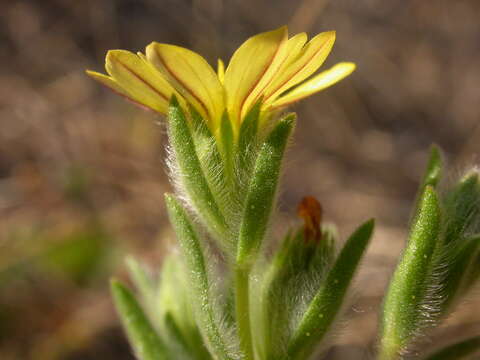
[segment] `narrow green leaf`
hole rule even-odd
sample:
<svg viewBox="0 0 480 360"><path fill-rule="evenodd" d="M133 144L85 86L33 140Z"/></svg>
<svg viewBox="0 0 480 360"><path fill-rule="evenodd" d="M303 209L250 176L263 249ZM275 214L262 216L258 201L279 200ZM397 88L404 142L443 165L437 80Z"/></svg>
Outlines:
<svg viewBox="0 0 480 360"><path fill-rule="evenodd" d="M190 105L190 114L192 125L192 134L195 145L197 155L199 159L202 169L213 194L218 193L218 178L224 176L225 171L223 161L218 146L217 140L215 136L211 131L206 122L198 112L198 111Z"/></svg>
<svg viewBox="0 0 480 360"><path fill-rule="evenodd" d="M142 360L156 360L171 359L164 344L150 323L131 291L119 282L115 280L111 280L111 290L116 308L120 316L130 342L138 358Z"/></svg>
<svg viewBox="0 0 480 360"><path fill-rule="evenodd" d="M258 136L258 127L262 100L259 100L250 110L243 119L240 127L237 141L235 145L235 171L237 186L237 202L240 206L239 212L241 214L246 197L256 158L258 154L260 144L260 140Z"/></svg>
<svg viewBox="0 0 480 360"><path fill-rule="evenodd" d="M190 354L190 350L188 342L185 338L172 315L172 314L166 312L164 322L165 320L165 325L166 331L169 335L169 339L172 343L177 352L182 354L181 358L183 359L186 355L189 358L193 359L193 354Z"/></svg>
<svg viewBox="0 0 480 360"><path fill-rule="evenodd" d="M442 171L442 158L440 149L436 145L432 145L430 149L429 161L428 161L426 170L424 176L422 180L421 193L422 193L425 187L428 186L436 187L440 179Z"/></svg>
<svg viewBox="0 0 480 360"><path fill-rule="evenodd" d="M350 284L354 274L369 242L374 228L374 220L369 220L357 229L349 238L342 249L332 268L328 273L325 279L294 332L288 346L288 359L306 359L320 342L328 331L341 307L347 290Z"/></svg>
<svg viewBox="0 0 480 360"><path fill-rule="evenodd" d="M413 214L417 213L422 194L427 186L431 186L435 189L441 178L443 167L443 163L442 158L441 151L436 145L432 145L430 148L429 158L419 187L415 198L415 205L413 208Z"/></svg>
<svg viewBox="0 0 480 360"><path fill-rule="evenodd" d="M224 161L227 174L232 181L234 177L234 160L233 156L234 142L234 135L232 125L227 112L224 113L221 120L220 133L220 138Z"/></svg>
<svg viewBox="0 0 480 360"><path fill-rule="evenodd" d="M176 98L173 95L170 105L168 115L168 128L169 140L175 154L175 160L180 172L180 177L186 192L196 211L210 232L218 237L220 237L227 233L227 227L225 219L209 186L196 151L195 145L188 122Z"/></svg>
<svg viewBox="0 0 480 360"><path fill-rule="evenodd" d="M480 350L480 336L476 336L448 346L426 357L425 360L457 360L464 359L468 356L472 355Z"/></svg>
<svg viewBox="0 0 480 360"><path fill-rule="evenodd" d="M192 121L192 126L194 133L205 138L209 139L213 137L213 135L207 123L203 118L201 115L193 106L189 105L189 110Z"/></svg>
<svg viewBox="0 0 480 360"><path fill-rule="evenodd" d="M241 125L239 133L238 144L238 153L241 157L240 160L243 164L248 158L248 155L255 149L251 149L256 146L259 119L262 102L260 100L254 105L244 118Z"/></svg>
<svg viewBox="0 0 480 360"><path fill-rule="evenodd" d="M474 261L475 257L479 254L480 242L480 235L478 235L464 240L458 247L459 249L452 259L448 259L445 261L449 261L448 265L445 269L445 277L443 281L443 291L446 299L442 302L442 313L446 313L457 298L465 293L469 289L468 279L475 266Z"/></svg>
<svg viewBox="0 0 480 360"><path fill-rule="evenodd" d="M412 225L407 246L394 274L384 301L382 318L381 345L381 359L395 359L399 351L403 349L422 326L422 303L425 299L429 286L429 282L432 268L431 264L439 235L440 227L440 213L437 195L433 187L429 185L425 189L419 203L419 209Z"/></svg>
<svg viewBox="0 0 480 360"><path fill-rule="evenodd" d="M129 256L126 260L127 268L131 279L135 285L141 296L151 305L154 300L156 290L156 286L153 280L144 267L133 257Z"/></svg>
<svg viewBox="0 0 480 360"><path fill-rule="evenodd" d="M171 345L175 350L177 358L184 360L213 360L203 342L201 335L198 331L192 331L188 333L188 337L184 334L175 320L173 315L169 313L165 313L165 330L169 337L169 341L171 341Z"/></svg>
<svg viewBox="0 0 480 360"><path fill-rule="evenodd" d="M165 196L169 217L175 231L189 272L190 282L194 296L192 300L194 304L196 316L200 327L207 339L211 349L217 355L218 359L231 359L219 328L215 318L214 310L209 291L210 287L203 251L199 239L188 214L179 202L174 196L166 194Z"/></svg>
<svg viewBox="0 0 480 360"><path fill-rule="evenodd" d="M159 323L162 335L168 339L168 344L175 349L176 353L189 354L184 356L178 356L179 359L206 359L208 354L205 344L199 330L195 315L194 303L192 299L197 299L191 290L189 275L190 270L186 266L182 253L173 252L164 257L160 275L160 283L157 292L157 298L154 315L159 319Z"/></svg>
<svg viewBox="0 0 480 360"><path fill-rule="evenodd" d="M280 120L264 142L260 150L256 160L253 175L249 185L240 229L237 252L237 264L240 266L248 266L253 261L258 250L265 235L271 212L274 206L279 175L286 145L294 125L295 115L291 114Z"/></svg>
<svg viewBox="0 0 480 360"><path fill-rule="evenodd" d="M227 224L228 229L238 228L236 221L239 216L231 216L231 214L237 214L242 210L239 210L241 195L238 190L238 182L237 175L238 169L234 168L235 164L233 152L234 152L234 136L232 126L228 117L228 113L225 112L220 123L220 128L215 135L210 130L206 122L195 109L191 106L190 113L192 121L192 133L198 158L205 177L211 192L215 197L218 206ZM229 233L226 237L224 233L217 241L217 245L229 255L233 255L234 251L236 238Z"/></svg>
<svg viewBox="0 0 480 360"><path fill-rule="evenodd" d="M480 196L480 186L479 177L477 171L473 171L462 178L456 185L452 191L448 193L445 202L445 217L448 221L444 239L445 244L455 244L462 239L464 233L477 219L480 213L480 208L479 204Z"/></svg>

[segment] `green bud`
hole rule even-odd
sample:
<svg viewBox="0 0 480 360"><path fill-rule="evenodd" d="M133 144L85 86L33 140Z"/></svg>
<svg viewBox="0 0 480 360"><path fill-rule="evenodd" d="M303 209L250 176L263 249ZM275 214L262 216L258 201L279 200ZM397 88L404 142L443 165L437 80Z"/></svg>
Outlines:
<svg viewBox="0 0 480 360"><path fill-rule="evenodd" d="M299 312L305 311L303 304L311 301L326 274L333 264L335 257L336 230L331 226L322 226L318 237L314 239L306 237L305 227L301 226L298 230L289 232L282 242L270 264L266 269L263 281L261 301L263 334L264 343L261 345L266 359L277 359L285 355L286 349L277 345L286 343L291 335L291 319L295 318ZM298 298L305 300L299 303Z"/></svg>
<svg viewBox="0 0 480 360"><path fill-rule="evenodd" d="M343 247L340 252L332 267L329 271L294 332L288 344L288 359L301 360L308 358L312 353L330 328L338 313L342 305L348 288L352 280L354 274L370 240L374 227L374 221L370 220L361 226L352 234Z"/></svg>

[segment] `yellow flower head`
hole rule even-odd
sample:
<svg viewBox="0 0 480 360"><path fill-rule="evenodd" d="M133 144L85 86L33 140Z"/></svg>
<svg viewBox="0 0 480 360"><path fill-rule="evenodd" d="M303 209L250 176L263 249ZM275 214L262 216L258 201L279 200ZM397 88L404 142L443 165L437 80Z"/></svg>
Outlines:
<svg viewBox="0 0 480 360"><path fill-rule="evenodd" d="M203 57L192 51L178 46L154 42L147 46L145 55L141 53L136 54L123 50L112 50L107 53L106 60L107 75L87 70L89 75L123 96L138 104L163 114L167 112L169 101L172 95L176 95L182 105L190 104L201 114L213 132L217 133L222 116L226 110L236 133L244 117L253 105L261 101L261 111L264 116L315 93L339 81L350 74L355 68L354 63L342 62L323 72L313 75L323 63L330 52L335 40L335 31L322 32L307 42L307 36L304 32L288 38L288 30L286 26L278 29L252 36L235 51L225 71L223 62L219 60L216 73Z"/></svg>

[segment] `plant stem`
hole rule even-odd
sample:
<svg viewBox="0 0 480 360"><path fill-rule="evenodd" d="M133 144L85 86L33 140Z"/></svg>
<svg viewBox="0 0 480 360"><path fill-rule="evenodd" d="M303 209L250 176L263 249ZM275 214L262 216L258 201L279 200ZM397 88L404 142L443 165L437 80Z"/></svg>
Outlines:
<svg viewBox="0 0 480 360"><path fill-rule="evenodd" d="M397 343L393 341L384 341L382 345L379 353L378 360L394 360L398 358L402 347L400 343Z"/></svg>
<svg viewBox="0 0 480 360"><path fill-rule="evenodd" d="M251 332L249 301L249 281L250 267L241 267L236 269L235 278L235 297L236 315L237 329L240 342L240 347L244 355L244 360L254 360L254 355Z"/></svg>

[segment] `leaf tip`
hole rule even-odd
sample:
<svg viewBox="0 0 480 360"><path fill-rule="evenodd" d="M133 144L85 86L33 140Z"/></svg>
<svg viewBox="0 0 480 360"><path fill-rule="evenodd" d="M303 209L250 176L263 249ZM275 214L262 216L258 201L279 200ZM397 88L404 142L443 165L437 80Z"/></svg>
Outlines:
<svg viewBox="0 0 480 360"><path fill-rule="evenodd" d="M112 294L116 297L122 293L126 290L125 286L121 281L114 277L113 276L110 280L110 287Z"/></svg>

